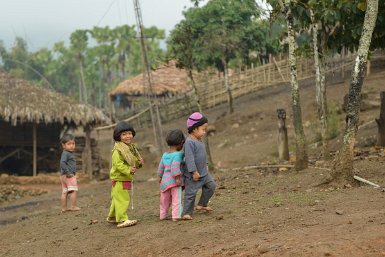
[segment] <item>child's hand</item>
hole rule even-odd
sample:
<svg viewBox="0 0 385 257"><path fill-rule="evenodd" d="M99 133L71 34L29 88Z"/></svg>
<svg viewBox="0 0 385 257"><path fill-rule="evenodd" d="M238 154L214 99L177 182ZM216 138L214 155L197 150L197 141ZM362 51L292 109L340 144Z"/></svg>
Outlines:
<svg viewBox="0 0 385 257"><path fill-rule="evenodd" d="M137 167L133 166L131 168L131 174L135 174L136 170L136 168Z"/></svg>
<svg viewBox="0 0 385 257"><path fill-rule="evenodd" d="M193 179L194 181L198 181L200 177L200 174L196 171L194 171L193 174Z"/></svg>
<svg viewBox="0 0 385 257"><path fill-rule="evenodd" d="M159 185L161 183L162 179L162 177L160 177L159 180Z"/></svg>
<svg viewBox="0 0 385 257"><path fill-rule="evenodd" d="M181 186L182 183L181 182L180 178L176 178L176 184L177 186Z"/></svg>

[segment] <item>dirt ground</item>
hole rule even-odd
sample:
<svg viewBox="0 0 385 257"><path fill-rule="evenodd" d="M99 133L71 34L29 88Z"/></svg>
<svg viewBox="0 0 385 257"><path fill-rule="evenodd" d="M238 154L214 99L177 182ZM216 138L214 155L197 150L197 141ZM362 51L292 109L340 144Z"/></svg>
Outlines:
<svg viewBox="0 0 385 257"><path fill-rule="evenodd" d="M272 88L236 99L235 104L236 112L231 115L224 115L227 106L219 106L205 113L216 131L209 139L214 162L219 169L213 173L217 183L217 190L210 203L214 211L210 213L194 213L193 221L159 221L159 191L155 173L158 160L145 149L153 142L151 130L138 131L136 141L143 150L146 166L138 172L134 185L134 209L129 209L128 216L139 220L137 226L119 229L105 221L109 206L110 182L80 179L79 205L83 210L75 212L60 213L60 185L54 183L18 185L13 187L22 187L47 192L8 200L0 204L0 256L7 256L218 256L385 256L385 193L370 186L342 185L338 187L321 184L329 174L330 163L320 162L320 147L316 142L316 111L314 87L311 83L302 83L301 96L305 131L309 141L310 167L302 171L270 169L240 168L252 165L277 162L276 137L276 108L285 108L288 113L287 125L289 130L290 150L294 151L289 85ZM369 122L379 115L379 107L361 112L360 120L365 126L359 131L354 169L356 174L380 185L385 185L385 150L372 146L377 132L375 123ZM339 109L348 87L347 82L332 83L328 88L329 106L339 114L338 119L339 131L343 128L343 114ZM383 82L385 72L374 70L371 76L366 78L364 88L370 100L379 101L379 91L384 89ZM110 149L109 133L99 135L99 145L104 156L108 157ZM184 118L165 125L165 130L172 128L185 128ZM340 137L331 140L332 151L338 149Z"/></svg>

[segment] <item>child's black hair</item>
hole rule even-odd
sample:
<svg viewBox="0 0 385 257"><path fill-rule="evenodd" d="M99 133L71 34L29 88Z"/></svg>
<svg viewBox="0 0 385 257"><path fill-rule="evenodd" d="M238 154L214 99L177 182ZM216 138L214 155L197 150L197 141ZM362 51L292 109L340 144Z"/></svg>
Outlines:
<svg viewBox="0 0 385 257"><path fill-rule="evenodd" d="M182 131L178 129L174 129L176 130L172 130L167 134L166 141L168 146L177 146L184 143L185 139L185 137Z"/></svg>
<svg viewBox="0 0 385 257"><path fill-rule="evenodd" d="M136 134L136 133L133 127L133 126L128 123L124 121L121 121L115 126L113 134L113 139L116 141L121 141L121 139L120 137L123 132L127 131L131 131L134 138Z"/></svg>
<svg viewBox="0 0 385 257"><path fill-rule="evenodd" d="M75 137L71 134L68 133L64 134L60 140L61 145L62 144L66 144L68 141L75 140Z"/></svg>

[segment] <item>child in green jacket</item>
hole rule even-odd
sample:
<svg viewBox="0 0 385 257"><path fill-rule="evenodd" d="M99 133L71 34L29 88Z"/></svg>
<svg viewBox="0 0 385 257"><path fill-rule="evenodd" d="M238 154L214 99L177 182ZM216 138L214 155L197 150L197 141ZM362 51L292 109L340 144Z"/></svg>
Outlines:
<svg viewBox="0 0 385 257"><path fill-rule="evenodd" d="M113 137L115 142L112 152L112 167L110 171L110 178L112 182L111 197L111 205L107 219L107 222L117 224L118 228L133 226L137 223L137 220L128 220L127 210L130 202L130 196L128 190L131 190L131 182L132 182L137 168L141 168L143 164L143 160L138 151L137 146L131 142L136 133L133 127L126 122L119 122L114 129Z"/></svg>

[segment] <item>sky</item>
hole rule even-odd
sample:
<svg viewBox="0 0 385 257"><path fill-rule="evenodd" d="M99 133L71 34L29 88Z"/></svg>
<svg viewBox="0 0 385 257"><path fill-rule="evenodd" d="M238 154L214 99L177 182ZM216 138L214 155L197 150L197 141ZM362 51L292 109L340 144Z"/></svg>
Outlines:
<svg viewBox="0 0 385 257"><path fill-rule="evenodd" d="M107 26L113 27L125 24L136 25L133 0L0 0L0 38L5 44L7 48L11 47L14 42L16 36L20 36L26 40L30 51L35 51L43 47L52 48L53 44L60 41L68 42L71 33L77 29L90 29L96 26L102 27ZM189 0L139 0L142 14L143 23L145 27L152 26L156 26L161 29L165 29L167 34L183 17L182 11L194 5Z"/></svg>

